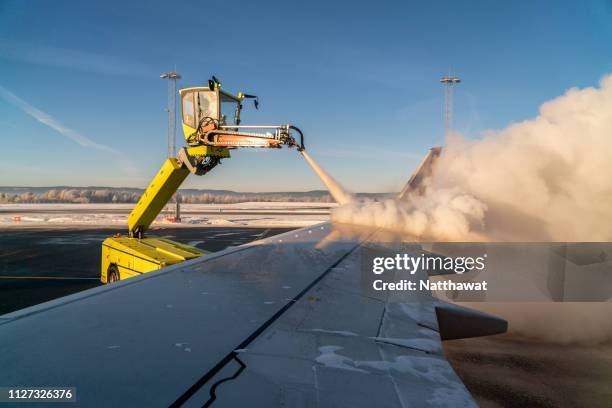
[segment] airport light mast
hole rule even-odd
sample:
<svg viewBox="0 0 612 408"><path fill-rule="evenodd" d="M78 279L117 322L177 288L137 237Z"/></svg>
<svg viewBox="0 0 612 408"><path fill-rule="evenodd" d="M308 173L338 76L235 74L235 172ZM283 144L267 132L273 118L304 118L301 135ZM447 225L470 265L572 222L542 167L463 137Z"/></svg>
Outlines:
<svg viewBox="0 0 612 408"><path fill-rule="evenodd" d="M168 79L168 99L167 103L168 123L167 137L168 139L168 158L174 157L176 154L176 81L182 77L179 74L173 71L160 74L160 78L164 79Z"/></svg>
<svg viewBox="0 0 612 408"><path fill-rule="evenodd" d="M176 94L177 90L176 85L176 81L182 77L176 71L172 71L160 74L160 78L168 80L168 97L166 110L168 114L167 144L168 152L168 158L173 158L176 154ZM174 194L176 205L174 218L174 222L180 222L180 198L178 192Z"/></svg>
<svg viewBox="0 0 612 408"><path fill-rule="evenodd" d="M440 80L444 87L444 99L445 97L444 106L444 133L446 139L449 135L452 129L453 103L453 86L461 82L460 78L456 76L443 76Z"/></svg>

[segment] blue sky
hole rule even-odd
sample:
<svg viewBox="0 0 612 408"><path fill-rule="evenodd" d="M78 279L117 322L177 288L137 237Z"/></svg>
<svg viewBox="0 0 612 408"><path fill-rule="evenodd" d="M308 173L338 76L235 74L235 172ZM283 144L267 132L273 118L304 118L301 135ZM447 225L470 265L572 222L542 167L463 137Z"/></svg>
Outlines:
<svg viewBox="0 0 612 408"><path fill-rule="evenodd" d="M244 123L293 123L304 130L309 153L329 172L352 191L398 191L427 149L443 141L441 75L453 72L464 80L456 89L454 128L470 137L537 115L539 105L573 87L595 86L603 75L612 72L612 3L608 1L447 1L416 2L248 1L109 1L101 2L0 0L0 139L2 143L0 185L145 186L164 160L166 149L166 83L159 78L159 73L176 67L183 77L178 86L202 85L213 73L221 78L226 90L257 93L262 101L259 112L245 103ZM241 150L208 175L188 178L185 187L261 191L304 191L323 187L296 150L276 151Z"/></svg>

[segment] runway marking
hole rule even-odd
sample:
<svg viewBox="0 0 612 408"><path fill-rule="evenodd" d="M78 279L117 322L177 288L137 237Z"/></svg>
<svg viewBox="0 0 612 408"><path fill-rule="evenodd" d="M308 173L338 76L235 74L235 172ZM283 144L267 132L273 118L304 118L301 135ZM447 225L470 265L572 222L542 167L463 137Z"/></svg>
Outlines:
<svg viewBox="0 0 612 408"><path fill-rule="evenodd" d="M23 279L38 280L36 279L43 280L95 280L99 280L99 278L85 277L64 277L42 276L4 276L0 275L0 279Z"/></svg>

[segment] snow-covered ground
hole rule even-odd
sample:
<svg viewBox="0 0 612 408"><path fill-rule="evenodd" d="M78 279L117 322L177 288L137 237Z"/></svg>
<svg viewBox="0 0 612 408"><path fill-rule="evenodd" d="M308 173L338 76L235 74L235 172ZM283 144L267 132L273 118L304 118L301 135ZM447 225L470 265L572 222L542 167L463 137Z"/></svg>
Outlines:
<svg viewBox="0 0 612 408"><path fill-rule="evenodd" d="M304 227L329 220L329 210L337 205L333 203L266 202L248 202L235 204L181 204L181 224L175 223L167 219L173 216L173 206L168 206L156 219L154 226L169 226L202 227L206 226L241 227ZM41 226L62 226L73 225L104 226L127 225L127 216L135 204L0 204L0 227Z"/></svg>

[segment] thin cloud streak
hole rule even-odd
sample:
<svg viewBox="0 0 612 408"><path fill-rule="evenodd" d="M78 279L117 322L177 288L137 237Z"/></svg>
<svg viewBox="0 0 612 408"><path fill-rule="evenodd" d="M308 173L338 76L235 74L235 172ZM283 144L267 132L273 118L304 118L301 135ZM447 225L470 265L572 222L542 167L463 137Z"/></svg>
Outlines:
<svg viewBox="0 0 612 408"><path fill-rule="evenodd" d="M87 137L67 127L55 119L50 115L38 109L0 85L0 97L9 103L15 106L39 122L45 125L83 147L96 149L112 153L122 164L128 171L132 172L136 170L131 164L128 158L122 153L108 146L98 143Z"/></svg>
<svg viewBox="0 0 612 408"><path fill-rule="evenodd" d="M83 147L88 147L108 151L116 154L120 154L117 151L105 145L99 144L88 138L65 126L46 113L31 105L16 95L0 85L0 96L5 100L20 109L33 118L72 140Z"/></svg>
<svg viewBox="0 0 612 408"><path fill-rule="evenodd" d="M45 66L51 66L74 69L102 74L116 75L138 77L155 77L154 71L149 67L140 63L117 58L112 56L80 51L5 40L0 40L0 58L10 60Z"/></svg>

